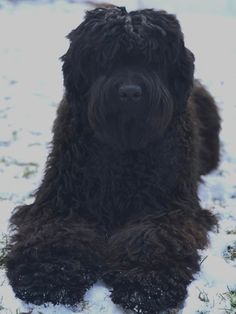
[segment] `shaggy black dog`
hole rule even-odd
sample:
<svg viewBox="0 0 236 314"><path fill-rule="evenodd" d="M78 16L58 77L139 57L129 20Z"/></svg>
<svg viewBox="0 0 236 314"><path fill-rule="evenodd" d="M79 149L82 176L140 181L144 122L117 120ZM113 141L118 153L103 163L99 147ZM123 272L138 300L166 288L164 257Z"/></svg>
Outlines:
<svg viewBox="0 0 236 314"><path fill-rule="evenodd" d="M177 307L186 297L186 288L199 268L199 255L197 250L207 246L207 232L217 224L216 218L208 211L200 207L197 192L200 176L216 168L219 160L219 140L220 120L214 100L199 82L193 82L194 56L185 46L182 32L175 16L162 11L144 10L127 13L124 7L102 8L87 12L84 22L69 34L70 44L69 50L63 57L65 95L59 107L53 130L54 134L51 152L48 159L44 178L35 195L34 204L18 207L10 220L15 231L7 259L7 274L16 296L27 302L38 304L46 302L69 304L75 304L81 301L87 289L100 278L112 289L111 297L114 302L140 313L156 314L161 311Z"/></svg>

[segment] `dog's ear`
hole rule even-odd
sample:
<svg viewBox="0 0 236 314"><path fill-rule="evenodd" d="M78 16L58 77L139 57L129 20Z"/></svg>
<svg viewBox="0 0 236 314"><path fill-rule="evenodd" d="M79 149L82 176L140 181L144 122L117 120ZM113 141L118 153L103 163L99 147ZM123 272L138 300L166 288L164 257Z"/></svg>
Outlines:
<svg viewBox="0 0 236 314"><path fill-rule="evenodd" d="M70 32L67 36L70 42L69 48L65 55L62 56L61 59L63 63L62 69L64 78L64 87L65 85L67 95L71 96L75 96L77 98L83 94L85 90L86 85L89 78L88 75L91 57L87 50L87 47L89 43L89 38L84 34L85 30L89 25L90 18L88 18L88 12L87 12L85 20L75 29Z"/></svg>
<svg viewBox="0 0 236 314"><path fill-rule="evenodd" d="M185 47L184 38L179 21L178 20L175 15L162 11L145 10L145 14L148 16L149 20L153 26L153 30L154 30L157 37L157 41L160 41L162 46L164 50L162 51L163 59L166 63L165 65L169 70L168 79L169 87L174 98L176 103L175 108L178 112L185 108L187 100L190 94L193 85L194 65L194 56L192 52Z"/></svg>
<svg viewBox="0 0 236 314"><path fill-rule="evenodd" d="M70 46L66 54L61 57L63 64L62 68L64 80L64 85L66 90L66 94L71 97L77 97L78 99L78 94L82 94L83 86L83 81L80 63L80 58L79 47L76 47L75 43L71 40L70 45ZM70 34L72 36L73 31L66 37L70 38Z"/></svg>
<svg viewBox="0 0 236 314"><path fill-rule="evenodd" d="M90 72L89 71L94 69L90 69L91 63L93 57L89 51L88 47L92 44L90 42L91 40L90 35L85 33L89 31L88 30L92 33L95 26L100 23L104 23L104 16L108 9L102 8L87 11L84 20L78 27L70 32L67 37L70 41L70 45L68 51L61 58L63 65L62 67L64 79L64 84L66 89L66 93L70 95L76 95L76 99L77 98L84 93L88 84Z"/></svg>
<svg viewBox="0 0 236 314"><path fill-rule="evenodd" d="M190 50L185 47L183 42L179 55L179 56L174 64L170 84L170 89L176 101L176 111L182 111L186 106L187 101L191 93L193 85L194 75L194 61L195 59L193 54Z"/></svg>

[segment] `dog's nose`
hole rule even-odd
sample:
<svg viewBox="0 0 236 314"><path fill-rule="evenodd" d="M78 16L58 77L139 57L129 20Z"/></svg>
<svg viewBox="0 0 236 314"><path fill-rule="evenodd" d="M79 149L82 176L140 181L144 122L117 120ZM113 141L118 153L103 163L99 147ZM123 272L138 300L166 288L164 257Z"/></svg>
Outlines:
<svg viewBox="0 0 236 314"><path fill-rule="evenodd" d="M120 99L122 102L135 101L139 101L142 95L142 90L140 86L136 85L133 85L129 84L131 85L122 85L119 89L119 95Z"/></svg>

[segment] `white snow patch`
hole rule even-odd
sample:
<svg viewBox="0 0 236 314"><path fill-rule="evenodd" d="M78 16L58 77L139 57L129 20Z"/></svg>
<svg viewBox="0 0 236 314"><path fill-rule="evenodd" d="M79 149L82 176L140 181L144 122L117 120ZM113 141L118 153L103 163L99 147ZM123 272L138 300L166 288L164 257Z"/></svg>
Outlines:
<svg viewBox="0 0 236 314"><path fill-rule="evenodd" d="M61 66L59 59L68 49L68 42L64 37L81 22L85 10L91 8L83 4L69 4L64 1L45 2L33 6L31 1L15 6L0 0L0 36L1 40L0 55L0 171L1 180L0 201L0 233L7 233L8 219L14 206L31 201L31 193L38 185L41 180L51 137L51 128L57 106L63 94ZM188 294L182 314L225 313L230 306L227 296L228 289L236 289L236 263L224 258L227 247L235 244L236 234L228 231L236 231L236 164L235 125L236 110L235 99L236 65L236 43L235 38L236 20L232 17L235 7L227 12L220 0L214 1L214 11L219 15L210 15L210 5L203 1L198 1L198 7L185 3L183 11L178 1L160 0L158 3L159 7L177 13L183 28L187 45L194 53L196 58L196 76L201 78L217 100L222 118L222 126L221 139L223 148L220 168L204 179L205 183L200 186L199 193L202 206L210 209L219 216L219 233L209 233L211 244L209 248L201 252L202 260L201 269L188 289ZM2 269L0 275L0 301L4 308L1 313L16 313L16 309L33 309L33 314L43 313L76 314L96 314L100 313L119 314L126 312L119 307L113 304L109 296L110 292L102 283L95 284L85 295L84 307L71 308L50 305L38 307L27 306L15 298ZM139 5L157 6L157 0L140 1L116 0L117 5L127 5L129 9L135 9ZM220 16L221 9L224 15ZM203 15L195 13L203 12Z"/></svg>

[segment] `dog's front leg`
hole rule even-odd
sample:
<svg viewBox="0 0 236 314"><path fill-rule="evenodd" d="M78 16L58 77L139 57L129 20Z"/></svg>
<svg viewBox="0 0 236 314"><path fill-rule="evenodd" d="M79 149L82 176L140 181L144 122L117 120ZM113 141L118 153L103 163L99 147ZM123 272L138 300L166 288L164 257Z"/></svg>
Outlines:
<svg viewBox="0 0 236 314"><path fill-rule="evenodd" d="M101 269L102 269L103 242L95 227L85 222L78 217L68 218L69 219L56 218L43 224L36 222L22 225L12 239L6 262L7 270L7 275L17 297L28 303L41 304L48 302L55 304L59 303L73 305L80 302L83 298L84 294L89 287L99 279Z"/></svg>
<svg viewBox="0 0 236 314"><path fill-rule="evenodd" d="M215 218L207 211L200 209L195 213L177 211L162 217L148 216L127 225L122 229L111 237L109 241L109 255L110 271L104 274L104 280L113 289L111 296L113 301L121 305L125 308L133 310L138 313L155 314L165 310L176 308L185 298L187 294L187 287L193 278L193 274L199 270L199 257L197 249L202 248L207 244L207 231L209 226L214 224Z"/></svg>

